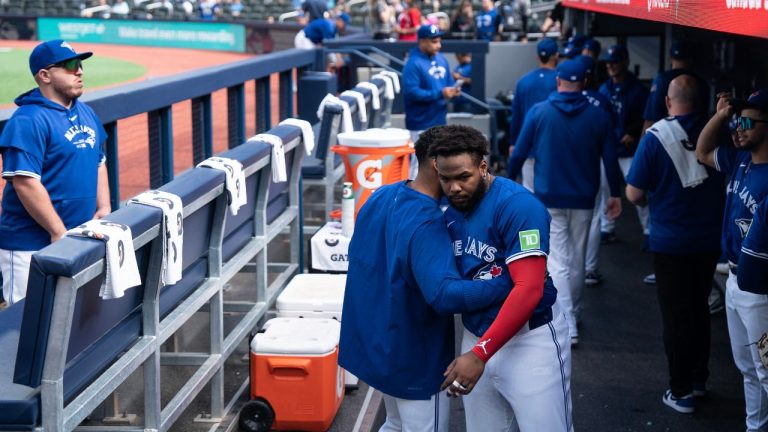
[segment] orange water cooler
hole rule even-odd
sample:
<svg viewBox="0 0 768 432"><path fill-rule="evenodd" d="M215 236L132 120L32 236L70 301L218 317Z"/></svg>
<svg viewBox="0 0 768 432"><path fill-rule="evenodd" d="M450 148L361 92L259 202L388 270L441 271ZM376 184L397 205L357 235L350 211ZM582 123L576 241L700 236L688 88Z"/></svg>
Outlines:
<svg viewBox="0 0 768 432"><path fill-rule="evenodd" d="M340 325L338 321L331 319L305 318L274 318L266 323L260 332L252 340L250 357L251 399L241 411L239 424L241 430L249 432L265 432L272 429L280 430L325 431L329 429L344 397L344 371L337 365Z"/></svg>

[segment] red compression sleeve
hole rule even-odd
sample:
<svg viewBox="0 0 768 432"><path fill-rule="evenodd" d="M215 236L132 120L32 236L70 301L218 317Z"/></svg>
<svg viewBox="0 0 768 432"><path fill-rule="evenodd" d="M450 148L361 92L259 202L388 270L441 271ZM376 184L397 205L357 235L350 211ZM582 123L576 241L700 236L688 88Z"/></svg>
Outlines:
<svg viewBox="0 0 768 432"><path fill-rule="evenodd" d="M485 362L522 328L531 317L536 306L542 298L546 272L546 256L532 256L516 260L507 265L514 285L494 321L472 350L479 358Z"/></svg>

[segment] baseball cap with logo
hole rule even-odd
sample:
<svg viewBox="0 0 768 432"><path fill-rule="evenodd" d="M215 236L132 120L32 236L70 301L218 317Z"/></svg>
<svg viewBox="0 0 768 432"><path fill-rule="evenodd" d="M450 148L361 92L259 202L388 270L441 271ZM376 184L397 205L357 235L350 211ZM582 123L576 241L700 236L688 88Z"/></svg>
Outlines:
<svg viewBox="0 0 768 432"><path fill-rule="evenodd" d="M584 68L587 75L591 74L594 70L595 66L595 61L591 56L585 55L579 55L574 58L574 60L581 62Z"/></svg>
<svg viewBox="0 0 768 432"><path fill-rule="evenodd" d="M768 114L768 89L760 89L755 91L749 96L747 100L732 100L731 103L737 110L748 109L755 109Z"/></svg>
<svg viewBox="0 0 768 432"><path fill-rule="evenodd" d="M560 51L561 56L569 59L573 59L575 57L580 54L580 49L575 45L571 43L567 43Z"/></svg>
<svg viewBox="0 0 768 432"><path fill-rule="evenodd" d="M435 25L431 24L421 25L417 33L418 39L423 39L428 38L430 39L440 37L443 35L439 28Z"/></svg>
<svg viewBox="0 0 768 432"><path fill-rule="evenodd" d="M610 63L615 63L624 61L628 59L629 57L627 49L621 45L613 45L607 49L606 56L603 56L603 60Z"/></svg>
<svg viewBox="0 0 768 432"><path fill-rule="evenodd" d="M83 60L92 56L92 52L77 53L66 41L59 39L44 42L37 45L30 54L29 61L30 70L33 76L40 70L52 65L76 58Z"/></svg>
<svg viewBox="0 0 768 432"><path fill-rule="evenodd" d="M583 44L583 49L585 49L591 52L595 53L596 56L600 54L602 48L600 43L598 40L594 39L589 39Z"/></svg>
<svg viewBox="0 0 768 432"><path fill-rule="evenodd" d="M560 63L557 67L557 76L559 79L571 82L577 82L584 81L586 74L586 69L583 63L576 59L570 59Z"/></svg>
<svg viewBox="0 0 768 432"><path fill-rule="evenodd" d="M557 43L554 39L550 38L544 38L538 42L537 47L537 52L540 57L550 57L558 52L558 48Z"/></svg>
<svg viewBox="0 0 768 432"><path fill-rule="evenodd" d="M336 16L336 19L343 21L347 26L350 23L351 19L349 15L345 12L343 12Z"/></svg>
<svg viewBox="0 0 768 432"><path fill-rule="evenodd" d="M672 43L669 53L671 58L679 60L690 59L692 56L692 49L691 44L684 42L677 41Z"/></svg>

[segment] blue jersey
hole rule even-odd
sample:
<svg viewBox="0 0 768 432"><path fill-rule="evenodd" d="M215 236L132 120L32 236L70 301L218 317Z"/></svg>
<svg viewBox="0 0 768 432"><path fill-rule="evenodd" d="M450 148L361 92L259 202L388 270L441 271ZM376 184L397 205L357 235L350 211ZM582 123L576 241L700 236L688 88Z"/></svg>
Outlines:
<svg viewBox="0 0 768 432"><path fill-rule="evenodd" d="M696 79L698 86L699 101L702 101L702 107L703 111L707 110L709 102L709 87L705 80L693 71L686 69L673 69L659 73L655 78L652 84L644 110L643 119L647 121L655 122L668 116L665 98L667 94L670 82L677 77L681 75L690 75ZM706 112L701 113L706 115Z"/></svg>
<svg viewBox="0 0 768 432"><path fill-rule="evenodd" d="M550 94L556 91L556 70L541 67L531 71L522 77L516 85L514 96L512 103L512 111L510 123L510 136L509 141L513 146L520 132L525 117L527 113L534 104L544 101L548 98Z"/></svg>
<svg viewBox="0 0 768 432"><path fill-rule="evenodd" d="M702 183L694 187L684 188L670 156L654 133L652 126L642 139L636 153L630 170L627 176L627 183L637 188L648 191L650 214L650 231L649 244L652 252L670 254L688 254L720 251L720 233L724 203L723 177L713 169L706 167L708 178ZM688 134L688 143L678 143L693 155L699 134L706 121L705 117L696 114L674 117Z"/></svg>
<svg viewBox="0 0 768 432"><path fill-rule="evenodd" d="M596 90L590 89L586 89L581 92L587 99L590 104L597 107L602 109L608 113L613 121L614 112L612 107L611 102L605 95Z"/></svg>
<svg viewBox="0 0 768 432"><path fill-rule="evenodd" d="M321 44L326 39L333 39L336 35L336 30L335 21L328 19L315 19L308 23L303 30L307 38L314 44Z"/></svg>
<svg viewBox="0 0 768 432"><path fill-rule="evenodd" d="M479 309L504 300L511 289L511 280L497 279L488 282L464 281L458 271L451 249L451 241L437 201L410 188L405 181L379 188L362 207L356 221L356 227L349 249L349 268L343 305L339 360L339 364L373 387L391 396L407 399L428 399L438 391L443 379L442 373L454 357L453 314Z"/></svg>
<svg viewBox="0 0 768 432"><path fill-rule="evenodd" d="M450 67L447 60L442 54L438 53L431 57L426 56L418 47L410 51L408 60L403 70L402 81L404 100L405 121L407 130L418 131L425 130L433 126L446 125L447 103L442 93L443 87L452 86L455 82L450 72Z"/></svg>
<svg viewBox="0 0 768 432"><path fill-rule="evenodd" d="M496 177L475 209L465 214L449 206L445 213L445 218L453 244L453 251L459 262L462 275L465 279L484 280L499 278L506 280L511 280L507 265L516 260L531 256L546 256L549 251L549 230L550 216L546 208L528 191L520 185L506 178ZM485 309L463 315L464 326L475 335L482 336L497 316L503 302L499 302ZM556 300L557 292L549 277L547 278L542 299L533 314L548 312Z"/></svg>
<svg viewBox="0 0 768 432"><path fill-rule="evenodd" d="M0 137L0 150L3 162L3 177L7 179L17 175L33 177L39 179L48 192L53 206L66 228L70 229L91 219L95 214L98 178L98 166L104 162L103 144L106 138L106 132L93 110L85 104L75 100L69 109L47 99L36 89L17 97L15 102L19 107L8 121ZM0 220L0 249L24 251L38 250L50 244L50 234L32 218L24 208L12 184L9 180L3 192Z"/></svg>
<svg viewBox="0 0 768 432"><path fill-rule="evenodd" d="M632 73L627 72L623 83L615 83L610 79L601 86L599 91L609 98L613 107L615 115L614 130L619 146L618 157L630 157L634 154L634 150L619 144L619 140L626 134L628 134L639 139L641 133L643 121L643 113L648 95L648 91L642 83Z"/></svg>
<svg viewBox="0 0 768 432"><path fill-rule="evenodd" d="M498 32L501 22L501 18L496 9L495 8L488 11L481 10L475 17L477 39L489 41L493 41Z"/></svg>
<svg viewBox="0 0 768 432"><path fill-rule="evenodd" d="M742 242L747 233L759 203L768 195L768 163L753 164L750 152L740 151L728 146L721 146L716 149L715 156L715 168L730 177L726 190L726 205L723 224L722 246L727 259L732 263L737 264L742 246Z"/></svg>
<svg viewBox="0 0 768 432"><path fill-rule="evenodd" d="M518 175L526 158L533 157L536 161L534 168L534 193L547 208L593 209L595 205L595 199L601 182L600 165L602 159L612 196L619 196L620 173L616 153L615 138L611 129L611 119L607 112L590 104L585 96L577 92L555 92L550 95L548 100L534 105L526 117L508 164L508 176L513 179Z"/></svg>
<svg viewBox="0 0 768 432"><path fill-rule="evenodd" d="M768 294L768 198L764 198L754 215L749 230L742 244L741 254L739 260L737 274L739 287L743 290L759 294Z"/></svg>

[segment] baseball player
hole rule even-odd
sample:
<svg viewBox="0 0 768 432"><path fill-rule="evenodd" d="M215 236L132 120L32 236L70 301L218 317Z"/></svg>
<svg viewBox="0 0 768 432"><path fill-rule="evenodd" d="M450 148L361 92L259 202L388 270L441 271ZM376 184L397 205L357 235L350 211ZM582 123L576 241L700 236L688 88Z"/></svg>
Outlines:
<svg viewBox="0 0 768 432"><path fill-rule="evenodd" d="M445 220L453 242L453 248L464 278L480 280L498 278L512 280L514 287L505 301L477 312L463 314L464 332L461 349L467 353L459 360L476 359L485 363L485 372L474 388L450 367L447 373L453 392L464 393L471 390L464 400L467 431L495 431L508 430L515 420L522 431L572 431L570 385L571 363L568 328L565 317L556 303L557 291L545 271L549 248L549 216L545 207L529 192L511 180L490 175L484 157L489 154L487 141L480 132L466 126L449 126L451 134L433 141L430 152L433 156L442 188L451 204L445 212Z"/></svg>
<svg viewBox="0 0 768 432"><path fill-rule="evenodd" d="M757 208L744 241L741 245L741 254L739 257L739 265L737 275L739 286L750 292L761 292L768 295L768 199L763 199L763 203Z"/></svg>
<svg viewBox="0 0 768 432"><path fill-rule="evenodd" d="M750 284L742 286L736 275L744 238L753 220L759 204L768 197L768 90L757 90L745 102L730 101L728 94L720 94L716 112L701 132L696 149L697 158L701 162L729 176L729 181L726 190L726 203L724 216L722 245L731 268L726 284L726 311L732 351L735 363L743 375L746 407L746 424L748 432L768 429L768 371L761 362L756 344L768 327L768 297L763 286L756 289ZM729 146L721 135L733 112L740 113L736 147Z"/></svg>
<svg viewBox="0 0 768 432"><path fill-rule="evenodd" d="M510 291L511 281L507 278L489 278L485 280L463 281L457 269L443 215L438 205L441 194L434 167L429 163L421 163L416 180L381 187L363 206L357 216L355 232L349 248L349 269L343 306L344 319L341 326L339 364L384 394L387 419L381 431L447 431L449 409L447 395L440 391L443 372L454 357L454 333L453 314L481 309L502 301ZM424 132L416 144L416 155L421 162L427 161L427 147L440 128L433 128Z"/></svg>

